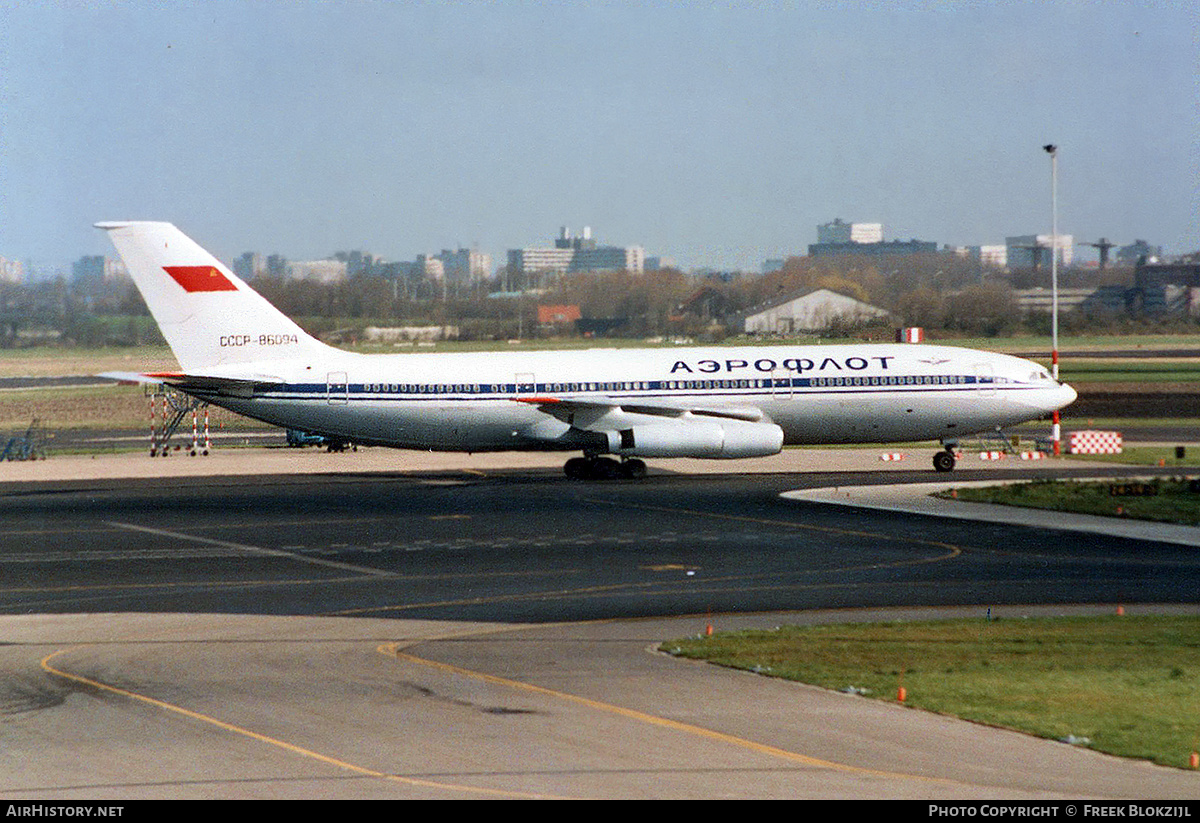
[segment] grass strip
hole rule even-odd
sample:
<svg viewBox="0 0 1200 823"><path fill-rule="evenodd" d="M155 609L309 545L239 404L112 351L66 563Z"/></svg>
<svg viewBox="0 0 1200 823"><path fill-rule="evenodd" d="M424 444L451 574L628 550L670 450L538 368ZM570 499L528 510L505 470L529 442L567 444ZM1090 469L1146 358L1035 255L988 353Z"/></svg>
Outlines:
<svg viewBox="0 0 1200 823"><path fill-rule="evenodd" d="M659 649L670 654L885 700L895 700L900 686L906 689L906 705L982 723L1083 745L1106 753L1184 768L1200 742L1200 616L1114 616L1096 618L990 619L789 627L766 631L727 632L666 642Z"/></svg>
<svg viewBox="0 0 1200 823"><path fill-rule="evenodd" d="M962 500L1106 516L1111 516L1195 526L1200 524L1200 492L1195 481L1184 478L1156 478L1149 481L1133 481L1117 479L1105 481L1075 481L1037 480L1030 482L953 490L957 500ZM950 497L950 491L937 496Z"/></svg>
<svg viewBox="0 0 1200 823"><path fill-rule="evenodd" d="M1120 454L1070 455L1071 459L1091 462L1149 466L1186 469L1200 467L1200 448L1193 446L1184 446L1184 458L1177 458L1174 446L1125 446Z"/></svg>

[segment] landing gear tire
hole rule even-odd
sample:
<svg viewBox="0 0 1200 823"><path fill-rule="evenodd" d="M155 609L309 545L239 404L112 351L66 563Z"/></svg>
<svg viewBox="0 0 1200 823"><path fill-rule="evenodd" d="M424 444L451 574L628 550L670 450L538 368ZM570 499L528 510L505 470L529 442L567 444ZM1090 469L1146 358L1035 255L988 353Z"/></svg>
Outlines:
<svg viewBox="0 0 1200 823"><path fill-rule="evenodd" d="M647 468L645 462L639 459L635 458L624 461L620 466L621 476L628 479L642 479L646 477L647 473Z"/></svg>
<svg viewBox="0 0 1200 823"><path fill-rule="evenodd" d="M604 480L620 478L639 479L646 476L646 467L644 462L638 459L627 460L622 463L607 457L576 457L568 460L564 466L564 472L571 480Z"/></svg>
<svg viewBox="0 0 1200 823"><path fill-rule="evenodd" d="M620 464L615 460L611 458L601 457L591 459L591 478L603 480L616 478L620 476L621 472Z"/></svg>
<svg viewBox="0 0 1200 823"><path fill-rule="evenodd" d="M583 480L588 478L589 474L589 461L583 457L576 457L568 460L564 466L564 472L569 479L576 480Z"/></svg>
<svg viewBox="0 0 1200 823"><path fill-rule="evenodd" d="M954 470L956 461L953 454L949 451L938 451L933 458L933 466L936 471L941 472L948 472Z"/></svg>

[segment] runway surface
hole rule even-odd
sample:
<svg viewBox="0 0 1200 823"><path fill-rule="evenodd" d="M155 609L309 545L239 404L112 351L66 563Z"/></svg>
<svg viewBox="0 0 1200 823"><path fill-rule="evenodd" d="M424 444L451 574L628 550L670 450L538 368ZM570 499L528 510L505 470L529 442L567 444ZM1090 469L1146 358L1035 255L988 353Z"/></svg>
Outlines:
<svg viewBox="0 0 1200 823"><path fill-rule="evenodd" d="M460 472L123 481L118 489L87 483L9 493L0 512L0 563L5 571L0 613L107 611L147 611L370 616L489 621L561 621L690 613L877 606L1107 602L1191 602L1200 588L1200 563L1163 544L1130 545L1118 538L837 508L781 500L778 493L798 487L852 485L851 474L662 476L648 483L578 484L550 470L514 471L482 477ZM929 478L930 471L889 474L892 483Z"/></svg>
<svg viewBox="0 0 1200 823"><path fill-rule="evenodd" d="M573 483L552 467L41 482L0 487L0 725L7 743L0 757L0 795L10 798L55 797L1200 797L1200 778L864 700L677 661L647 651L658 641L697 632L711 618L722 628L863 615L862 609L931 607L978 615L989 605L1008 614L1057 613L1074 604L1155 603L1191 607L1200 588L1200 559L1190 549L1144 540L823 505L779 498L789 488L929 481L931 471L820 471L803 474L658 474L645 482ZM994 471L957 473L962 480L1051 471Z"/></svg>

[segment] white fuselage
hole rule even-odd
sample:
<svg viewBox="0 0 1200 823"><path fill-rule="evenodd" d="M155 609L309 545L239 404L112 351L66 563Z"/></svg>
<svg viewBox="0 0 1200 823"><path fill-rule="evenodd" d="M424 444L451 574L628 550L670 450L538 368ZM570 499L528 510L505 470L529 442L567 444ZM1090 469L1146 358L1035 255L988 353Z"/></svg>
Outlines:
<svg viewBox="0 0 1200 823"><path fill-rule="evenodd" d="M612 454L621 457L624 476L644 476L642 457L753 458L777 453L784 445L936 440L951 443L966 435L1040 417L1071 403L1076 394L1035 363L1006 355L930 345L857 345L630 349L444 354L362 355L333 349L313 338L173 224L159 221L109 221L96 225L108 233L181 366L178 373L109 376L170 384L199 397L267 422L359 443L437 450L582 450L585 458L566 461L568 477L612 476ZM943 471L953 466L939 451L934 467Z"/></svg>
<svg viewBox="0 0 1200 823"><path fill-rule="evenodd" d="M218 370L231 378L270 378L245 397L191 389L197 396L268 423L337 436L360 443L438 450L576 449L580 443L570 435L581 430L619 431L662 421L662 409L678 408L688 421L703 421L707 416L777 424L787 444L826 444L937 440L946 441L1047 415L1074 400L1075 390L1052 379L1043 367L1018 357L959 348L926 345L857 344L418 354L366 355L330 350L317 363L298 360L247 363ZM551 415L556 403L571 407L572 414Z"/></svg>

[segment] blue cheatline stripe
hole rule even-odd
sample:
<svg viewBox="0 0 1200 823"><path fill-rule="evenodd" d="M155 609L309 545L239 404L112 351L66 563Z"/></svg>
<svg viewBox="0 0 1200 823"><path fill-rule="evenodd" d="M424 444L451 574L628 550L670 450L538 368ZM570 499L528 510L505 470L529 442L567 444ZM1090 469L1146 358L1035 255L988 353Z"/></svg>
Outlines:
<svg viewBox="0 0 1200 823"><path fill-rule="evenodd" d="M584 399L598 393L627 401L698 397L771 397L800 396L949 392L982 386L994 390L1031 390L1045 387L1033 384L1004 382L988 377L962 375L946 377L947 382L923 382L918 376L858 377L821 377L782 379L748 378L719 380L623 381L476 384L460 383L435 384L375 383L364 384L324 383L286 384L257 393L256 397L280 399L339 399L407 401L436 397L447 400L498 399L539 395Z"/></svg>
<svg viewBox="0 0 1200 823"><path fill-rule="evenodd" d="M641 391L682 391L759 388L919 388L931 387L950 388L982 384L1035 387L1029 384L1010 384L973 376L957 376L950 382L923 382L921 377L871 377L768 379L769 378L671 381L592 381L540 383L459 383L437 384L381 383L358 384L332 383L285 384L281 390L296 393L324 392L331 390L341 393L418 395L435 394L499 394L620 392Z"/></svg>

